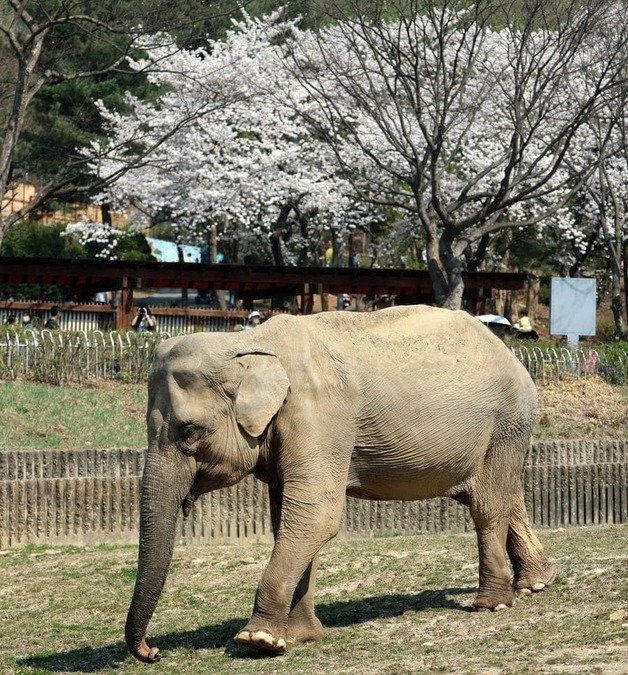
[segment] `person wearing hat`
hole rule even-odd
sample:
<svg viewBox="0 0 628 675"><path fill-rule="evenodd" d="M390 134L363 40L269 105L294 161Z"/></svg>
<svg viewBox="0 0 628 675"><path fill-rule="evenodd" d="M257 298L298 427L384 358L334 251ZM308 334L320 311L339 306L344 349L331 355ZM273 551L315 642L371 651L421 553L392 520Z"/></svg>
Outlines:
<svg viewBox="0 0 628 675"><path fill-rule="evenodd" d="M247 325L244 327L248 329L254 328L261 323L261 314L257 311L252 311L247 318Z"/></svg>

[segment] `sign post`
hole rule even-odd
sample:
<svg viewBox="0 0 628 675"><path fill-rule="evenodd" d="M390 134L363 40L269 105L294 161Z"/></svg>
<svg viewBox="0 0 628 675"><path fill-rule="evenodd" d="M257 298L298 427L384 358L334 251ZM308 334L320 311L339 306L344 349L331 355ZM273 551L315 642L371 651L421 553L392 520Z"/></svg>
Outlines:
<svg viewBox="0 0 628 675"><path fill-rule="evenodd" d="M578 346L580 336L591 336L596 334L596 280L587 278L551 278L550 330L551 335L566 335L570 348L575 350Z"/></svg>

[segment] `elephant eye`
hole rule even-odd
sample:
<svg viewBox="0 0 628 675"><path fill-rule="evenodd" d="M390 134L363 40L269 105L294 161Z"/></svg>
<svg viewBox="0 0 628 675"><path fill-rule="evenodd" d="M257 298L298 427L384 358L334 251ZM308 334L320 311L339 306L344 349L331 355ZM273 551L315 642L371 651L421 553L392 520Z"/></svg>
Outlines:
<svg viewBox="0 0 628 675"><path fill-rule="evenodd" d="M180 433L180 444L182 451L186 454L193 454L195 451L194 445L202 438L205 432L204 427L191 423L181 424Z"/></svg>

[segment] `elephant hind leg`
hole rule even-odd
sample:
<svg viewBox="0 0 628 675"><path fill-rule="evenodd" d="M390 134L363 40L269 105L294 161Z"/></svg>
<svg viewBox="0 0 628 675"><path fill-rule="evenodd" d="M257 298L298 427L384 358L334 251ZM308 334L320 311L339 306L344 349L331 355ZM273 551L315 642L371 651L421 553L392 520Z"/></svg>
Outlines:
<svg viewBox="0 0 628 675"><path fill-rule="evenodd" d="M551 584L555 576L555 571L545 554L542 545L535 534L530 525L524 501L523 490L520 486L517 494L508 529L507 542L507 549L514 571L514 586L516 590L524 592L537 592Z"/></svg>
<svg viewBox="0 0 628 675"><path fill-rule="evenodd" d="M502 476L497 477L496 472L486 470L469 484L466 489L451 496L469 508L475 526L479 556L479 585L474 607L478 611L496 611L513 606L515 595L511 580L511 572L506 547L512 506L512 502Z"/></svg>
<svg viewBox="0 0 628 675"><path fill-rule="evenodd" d="M512 606L514 601L514 592L511 581L511 574L506 551L506 541L509 521L507 513L500 513L484 507L480 500L475 500L471 493L470 506L471 514L474 521L478 545L479 559L479 584L478 591L474 604L474 608L479 611L486 610L495 611Z"/></svg>

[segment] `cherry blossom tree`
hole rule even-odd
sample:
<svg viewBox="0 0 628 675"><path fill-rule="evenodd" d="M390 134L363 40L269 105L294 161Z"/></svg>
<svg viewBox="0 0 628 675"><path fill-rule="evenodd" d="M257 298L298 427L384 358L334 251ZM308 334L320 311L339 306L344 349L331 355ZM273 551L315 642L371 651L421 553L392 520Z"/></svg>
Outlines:
<svg viewBox="0 0 628 675"><path fill-rule="evenodd" d="M192 241L213 232L231 252L264 249L277 264L312 262L323 239L344 240L346 233L360 227L371 235L379 264L418 263L423 256L432 278L437 303L452 308L461 306L463 268L476 269L491 256L499 263L494 244L501 233L536 227L539 239L555 237L566 260L569 243L576 252L587 246L594 223L592 212L610 208L621 173L612 169L626 147L616 124L599 123L625 92L626 51L622 3L601 2L560 6L545 2L420 3L398 0L381 13L379 3L368 3L369 13L336 14L334 23L316 32L299 28L298 21L282 21L277 13L264 19L242 18L224 38L194 51L169 54L154 36L146 58L162 65L150 78L164 93L156 104L128 98L131 116L101 109L111 131L109 141L92 147L94 172L121 176L101 198L119 206L133 204L148 222L172 221L179 240ZM132 66L141 71L145 63L137 60Z"/></svg>
<svg viewBox="0 0 628 675"><path fill-rule="evenodd" d="M94 168L100 175L121 174L119 179L100 197L119 207L132 205L147 216L147 222L172 221L178 241L195 242L214 232L231 251L263 246L275 264L313 263L325 237L331 233L339 238L356 226L355 191L337 163L333 149L313 133L302 116L274 95L288 74L282 66L286 37L296 30L295 22L278 20L278 13L259 20L245 15L224 38L199 49L172 54L168 49L170 38L164 35L163 55L155 44L146 47L148 61L161 63L159 72L150 73L150 80L165 92L154 105L129 96L127 102L133 113L125 116L102 108L110 132L108 142L93 144ZM138 60L131 65L138 70L145 69L144 61ZM363 209L365 219L377 208ZM130 170L123 170L130 163L135 164ZM137 155L146 158L137 163Z"/></svg>
<svg viewBox="0 0 628 675"><path fill-rule="evenodd" d="M607 157L610 129L606 129L596 144L591 142L588 122L625 87L626 55L625 3L480 2L471 4L452 0L420 2L400 0L363 11L357 1L349 14L336 13L333 25L317 34L302 32L292 40L291 72L317 105L301 111L310 125L326 139L362 199L406 211L425 240L427 263L438 304L453 308L461 306L464 253L476 250L494 233L507 228L532 226L554 216L569 203ZM582 151L593 144L596 152Z"/></svg>
<svg viewBox="0 0 628 675"><path fill-rule="evenodd" d="M569 234L573 237L574 231L578 239L579 251L576 262L583 263L586 255L598 247L607 261L605 273L610 281L611 305L617 334L626 334L626 325L624 319L624 302L621 291L622 263L626 241L626 220L628 213L628 147L627 124L624 108L625 96L603 111L603 115L589 123L591 135L595 142L594 151L600 154L607 127L611 129L610 142L607 143L606 158L598 164L597 169L583 185L576 200L575 217L576 225Z"/></svg>

